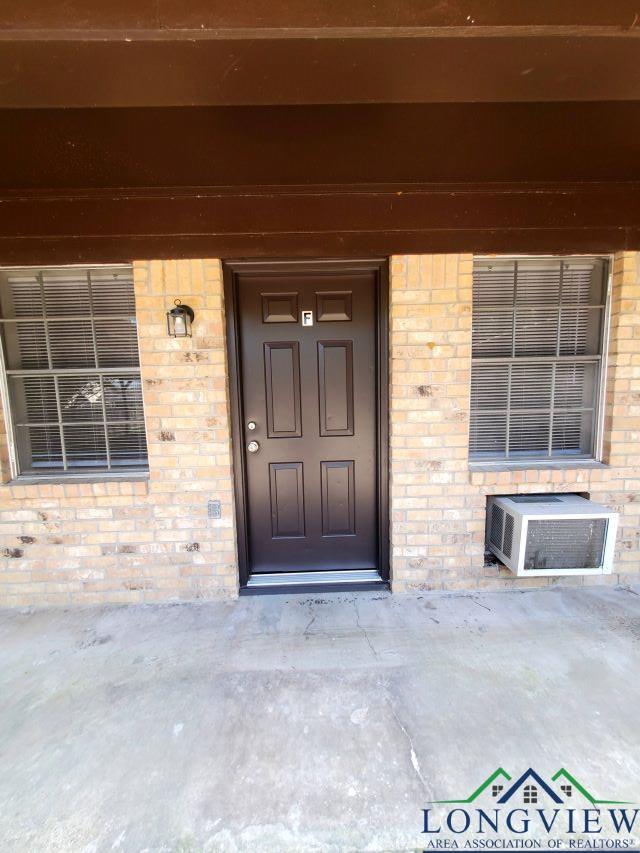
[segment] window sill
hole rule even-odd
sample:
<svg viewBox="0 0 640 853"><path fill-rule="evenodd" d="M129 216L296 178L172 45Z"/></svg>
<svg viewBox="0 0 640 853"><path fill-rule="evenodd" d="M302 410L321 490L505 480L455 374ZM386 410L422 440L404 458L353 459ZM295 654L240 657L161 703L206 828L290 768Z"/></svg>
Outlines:
<svg viewBox="0 0 640 853"><path fill-rule="evenodd" d="M529 470L533 471L548 470L554 471L587 469L585 470L600 469L606 469L610 466L596 460L580 459L582 460L544 460L536 461L530 460L518 462L468 462L468 468L469 472L503 472Z"/></svg>
<svg viewBox="0 0 640 853"><path fill-rule="evenodd" d="M87 484L117 482L134 482L145 481L149 479L149 471L131 470L132 471L112 473L108 472L88 474L46 475L39 476L29 475L20 475L4 484L6 486L43 485Z"/></svg>

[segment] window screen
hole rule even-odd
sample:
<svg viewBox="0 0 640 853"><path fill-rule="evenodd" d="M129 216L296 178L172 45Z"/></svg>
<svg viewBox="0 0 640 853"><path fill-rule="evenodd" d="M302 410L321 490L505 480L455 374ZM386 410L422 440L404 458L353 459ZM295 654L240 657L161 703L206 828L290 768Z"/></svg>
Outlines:
<svg viewBox="0 0 640 853"><path fill-rule="evenodd" d="M111 471L145 467L148 461L144 425L132 272L129 266L110 267L0 270L0 318L13 433L20 473L30 475L60 472Z"/></svg>
<svg viewBox="0 0 640 853"><path fill-rule="evenodd" d="M606 289L606 261L599 258L552 259L477 259L474 264L470 447L470 458L489 460L496 459L592 457L594 452Z"/></svg>

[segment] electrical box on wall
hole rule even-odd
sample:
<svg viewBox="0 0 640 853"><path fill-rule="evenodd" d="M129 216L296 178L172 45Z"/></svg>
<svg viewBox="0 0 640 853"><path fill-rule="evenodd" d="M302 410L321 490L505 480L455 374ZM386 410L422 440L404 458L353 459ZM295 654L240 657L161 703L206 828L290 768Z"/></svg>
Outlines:
<svg viewBox="0 0 640 853"><path fill-rule="evenodd" d="M573 494L493 496L488 500L486 524L488 548L517 576L557 576L611 574L618 517L617 513L599 504Z"/></svg>

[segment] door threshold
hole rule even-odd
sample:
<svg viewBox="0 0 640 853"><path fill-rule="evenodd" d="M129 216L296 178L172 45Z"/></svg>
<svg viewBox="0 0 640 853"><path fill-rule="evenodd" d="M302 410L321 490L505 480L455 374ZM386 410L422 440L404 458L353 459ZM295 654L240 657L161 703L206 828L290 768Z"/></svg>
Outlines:
<svg viewBox="0 0 640 853"><path fill-rule="evenodd" d="M333 570L321 571L290 572L255 574L250 577L246 586L240 589L240 594L296 593L341 591L350 590L378 590L388 588L388 582L382 578L376 570L351 570L347 571Z"/></svg>

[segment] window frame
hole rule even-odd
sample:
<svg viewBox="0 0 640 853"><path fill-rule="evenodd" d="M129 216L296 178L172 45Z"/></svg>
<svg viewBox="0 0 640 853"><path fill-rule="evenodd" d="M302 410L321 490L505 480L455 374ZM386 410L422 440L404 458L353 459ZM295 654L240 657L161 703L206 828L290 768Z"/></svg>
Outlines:
<svg viewBox="0 0 640 853"><path fill-rule="evenodd" d="M606 400L606 387L608 368L614 255L609 253L533 254L528 253L514 254L473 254L473 261L488 262L542 261L546 260L565 261L594 259L603 261L606 265L606 274L604 284L604 299L600 337L599 372L595 382L595 390L594 417L591 454L568 457L558 456L530 456L520 455L516 458L504 457L473 457L470 452L471 438L471 414L470 395L469 402L468 467L473 470L497 470L590 468L603 466L604 431ZM473 367L474 360L472 352L470 358L470 374ZM510 363L517 363L519 359L515 356ZM471 312L473 324L473 294ZM468 389L471 390L471 375Z"/></svg>
<svg viewBox="0 0 640 853"><path fill-rule="evenodd" d="M6 361L4 335L4 323L0 321L0 401L4 418L8 449L10 482L29 484L63 483L67 482L88 483L99 481L123 481L146 480L149 476L148 454L147 464L128 467L98 468L55 469L50 467L39 473L32 470L21 472L16 437L16 421L8 382L11 375L43 375L51 377L57 382L59 376L85 373L99 377L101 382L104 375L129 373L140 377L142 400L142 422L146 438L146 417L141 372L139 339L136 319L136 343L138 358L138 368L77 368L51 368L36 370L9 369ZM76 264L6 265L0 266L0 273L9 273L13 271L31 271L35 274L46 271L69 270L126 270L133 271L133 263L80 263ZM68 319L79 320L85 319L85 315L74 315ZM86 314L92 321L95 316L103 315ZM103 419L100 423L106 427L107 421Z"/></svg>

